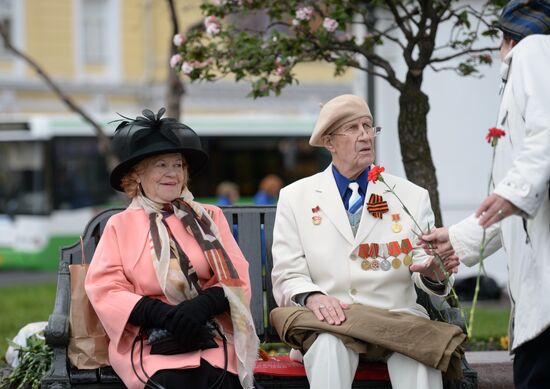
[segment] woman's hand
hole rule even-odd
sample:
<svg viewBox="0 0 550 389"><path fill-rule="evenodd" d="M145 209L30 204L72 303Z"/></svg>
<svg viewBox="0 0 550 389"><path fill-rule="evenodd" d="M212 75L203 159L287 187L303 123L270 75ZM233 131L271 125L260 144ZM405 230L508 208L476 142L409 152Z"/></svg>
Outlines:
<svg viewBox="0 0 550 389"><path fill-rule="evenodd" d="M349 305L342 302L334 297L325 295L319 292L314 292L309 294L305 301L306 307L310 309L320 321L325 321L329 324L334 325L339 325L344 322L346 319L343 309L349 309Z"/></svg>

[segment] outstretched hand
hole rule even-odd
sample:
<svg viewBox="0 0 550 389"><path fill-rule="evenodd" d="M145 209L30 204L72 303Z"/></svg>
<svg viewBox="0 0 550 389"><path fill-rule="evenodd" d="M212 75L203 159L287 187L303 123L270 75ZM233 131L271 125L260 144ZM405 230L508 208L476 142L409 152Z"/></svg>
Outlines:
<svg viewBox="0 0 550 389"><path fill-rule="evenodd" d="M410 266L410 271L418 272L430 279L439 281L443 281L445 277L438 260L434 255L436 254L443 259L443 266L446 272L450 274L457 273L460 262L458 257L456 256L449 237L448 227L434 228L429 234L423 234L417 244L423 248L428 255L432 255L430 258L422 263L415 263Z"/></svg>
<svg viewBox="0 0 550 389"><path fill-rule="evenodd" d="M474 214L479 218L479 225L485 229L511 215L519 214L521 210L509 201L498 195L493 193L486 198L480 205Z"/></svg>
<svg viewBox="0 0 550 389"><path fill-rule="evenodd" d="M344 309L348 309L349 305L342 302L334 297L317 292L312 292L306 299L306 307L310 309L320 321L325 321L329 324L334 325L339 325L346 320Z"/></svg>
<svg viewBox="0 0 550 389"><path fill-rule="evenodd" d="M434 228L429 234L423 234L417 244L423 248L427 254L432 255L435 253L439 254L440 256L444 258L448 256L454 255L454 250L450 241L448 229L447 227Z"/></svg>
<svg viewBox="0 0 550 389"><path fill-rule="evenodd" d="M421 263L414 263L408 268L413 272L418 272L428 279L439 282L445 281L446 277L439 263L439 260L433 256L431 256L425 261ZM445 270L449 275L458 272L458 267L460 263L459 259L455 254L444 257L440 257L443 258L443 266Z"/></svg>

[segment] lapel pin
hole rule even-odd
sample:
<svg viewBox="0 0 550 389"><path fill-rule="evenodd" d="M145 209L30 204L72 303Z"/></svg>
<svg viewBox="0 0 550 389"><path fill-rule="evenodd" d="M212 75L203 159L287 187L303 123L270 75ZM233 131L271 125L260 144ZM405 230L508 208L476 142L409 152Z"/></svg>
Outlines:
<svg viewBox="0 0 550 389"><path fill-rule="evenodd" d="M320 207L318 205L313 208L312 209L313 216L312 217L312 222L314 225L318 225L321 223L322 219L320 215L317 213L320 211Z"/></svg>

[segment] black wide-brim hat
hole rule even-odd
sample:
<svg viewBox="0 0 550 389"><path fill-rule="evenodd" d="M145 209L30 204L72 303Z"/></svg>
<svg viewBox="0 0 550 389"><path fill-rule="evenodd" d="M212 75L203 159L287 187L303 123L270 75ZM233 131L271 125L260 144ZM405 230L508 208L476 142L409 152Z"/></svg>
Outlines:
<svg viewBox="0 0 550 389"><path fill-rule="evenodd" d="M138 116L135 120L122 121L117 128L111 144L112 149L121 162L112 170L110 177L110 184L115 190L123 192L121 185L122 178L139 162L148 157L161 154L174 153L181 153L187 162L189 175L192 176L199 172L206 164L209 156L203 151L199 136L189 127L173 118L161 118L166 109L161 108L156 116L149 110L143 110L143 117Z"/></svg>

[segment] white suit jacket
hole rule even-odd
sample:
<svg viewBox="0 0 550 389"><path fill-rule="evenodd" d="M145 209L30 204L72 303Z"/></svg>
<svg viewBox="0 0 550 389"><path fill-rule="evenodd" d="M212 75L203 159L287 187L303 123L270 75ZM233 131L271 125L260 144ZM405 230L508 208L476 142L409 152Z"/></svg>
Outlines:
<svg viewBox="0 0 550 389"><path fill-rule="evenodd" d="M435 294L423 284L418 273L411 274L407 266L401 265L398 269L382 270L362 270L361 265L362 259L359 255L360 244L398 242L408 238L414 247L417 239L413 232L413 222L393 195L384 191L388 188L381 182L368 184L365 202L374 193L381 195L388 204L390 210L380 219L370 215L365 204L356 237L354 236L330 166L322 172L300 180L282 189L279 198L274 229L272 281L274 298L279 306L290 306L296 304L294 299L298 294L317 291L336 297L345 303L357 303L392 310L402 310L427 317L424 307L417 304L414 283L430 294ZM397 193L422 227L433 226L434 218L427 191L406 180L384 173L383 176L390 186L394 186ZM398 233L392 231L392 214L399 214L402 231ZM413 251L413 261L424 261L429 257L419 248ZM315 207L319 207L317 214L321 219L320 224L314 224L312 219ZM444 293L448 293L452 279ZM403 259L406 254L400 254L398 258Z"/></svg>
<svg viewBox="0 0 550 389"><path fill-rule="evenodd" d="M511 350L534 338L550 326L550 201L549 197L550 157L550 35L532 35L523 39L512 49L503 62L502 75L507 81L502 98L497 125L507 133L497 143L493 176L496 186L494 192L511 202L523 211L529 238L525 232L522 217L511 216L488 229L487 238L489 242L484 254L489 255L501 247L505 249L508 258L509 290L513 311L511 317ZM449 227L449 235L456 253L469 267L479 262L479 249L483 231L473 215L456 225Z"/></svg>

